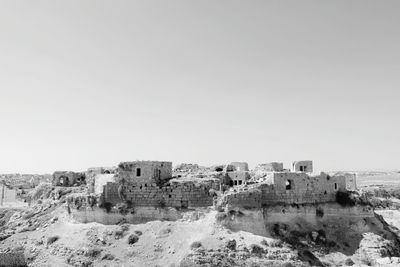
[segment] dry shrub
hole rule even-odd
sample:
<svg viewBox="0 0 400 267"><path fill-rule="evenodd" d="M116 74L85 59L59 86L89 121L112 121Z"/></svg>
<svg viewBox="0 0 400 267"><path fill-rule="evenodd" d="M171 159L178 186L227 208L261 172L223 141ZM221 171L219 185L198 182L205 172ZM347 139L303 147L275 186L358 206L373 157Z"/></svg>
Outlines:
<svg viewBox="0 0 400 267"><path fill-rule="evenodd" d="M256 244L252 244L250 247L250 252L253 254L263 254L265 252L263 248L260 246Z"/></svg>
<svg viewBox="0 0 400 267"><path fill-rule="evenodd" d="M192 250L195 249L200 248L202 246L201 242L197 241L193 242L190 246L190 247Z"/></svg>
<svg viewBox="0 0 400 267"><path fill-rule="evenodd" d="M137 235L133 234L131 234L128 238L128 244L132 245L133 244L137 243L139 241L139 237Z"/></svg>
<svg viewBox="0 0 400 267"><path fill-rule="evenodd" d="M232 239L233 240L229 240L226 245L226 247L230 250L234 250L232 251L236 250L237 243L236 240Z"/></svg>
<svg viewBox="0 0 400 267"><path fill-rule="evenodd" d="M85 256L88 257L92 258L96 258L101 254L102 250L98 248L90 248L85 252Z"/></svg>
<svg viewBox="0 0 400 267"><path fill-rule="evenodd" d="M115 258L116 257L111 254L108 253L104 255L101 259L102 260L114 260Z"/></svg>
<svg viewBox="0 0 400 267"><path fill-rule="evenodd" d="M52 244L58 240L59 240L59 236L50 236L52 237L48 237L47 241L47 245L51 245Z"/></svg>
<svg viewBox="0 0 400 267"><path fill-rule="evenodd" d="M143 235L142 234L142 232L137 230L133 232L135 233L135 234L139 236Z"/></svg>

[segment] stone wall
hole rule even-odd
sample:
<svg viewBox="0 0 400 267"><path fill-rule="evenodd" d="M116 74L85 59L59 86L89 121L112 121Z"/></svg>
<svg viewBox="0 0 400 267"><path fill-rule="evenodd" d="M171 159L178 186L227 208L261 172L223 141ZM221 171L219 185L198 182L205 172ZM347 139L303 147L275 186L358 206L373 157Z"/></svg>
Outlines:
<svg viewBox="0 0 400 267"><path fill-rule="evenodd" d="M99 195L103 193L104 191L104 186L109 182L115 182L116 180L116 178L114 174L99 174L94 177L94 189L92 193Z"/></svg>
<svg viewBox="0 0 400 267"><path fill-rule="evenodd" d="M296 204L315 203L334 202L336 199L336 191L346 191L346 184L344 176L330 176L324 173L316 176L310 176L305 173L298 173L283 172L279 173L272 173L269 182L251 185L249 188L244 187L228 193L224 196L224 202L232 206L254 208L259 208L263 206L282 204Z"/></svg>
<svg viewBox="0 0 400 267"><path fill-rule="evenodd" d="M69 171L58 171L53 173L52 180L52 184L55 186L71 186L78 185L86 183L86 178L85 174L81 173L77 173Z"/></svg>
<svg viewBox="0 0 400 267"><path fill-rule="evenodd" d="M356 174L350 173L345 173L344 175L346 179L346 189L352 191L358 190L357 189L356 178Z"/></svg>
<svg viewBox="0 0 400 267"><path fill-rule="evenodd" d="M1 183L0 186L0 204L3 205L3 203L14 202L16 201L17 195L17 191L14 189L10 188L4 184Z"/></svg>
<svg viewBox="0 0 400 267"><path fill-rule="evenodd" d="M257 165L255 169L254 168L254 172L279 172L284 171L283 163L277 162L269 162L271 163L266 163Z"/></svg>
<svg viewBox="0 0 400 267"><path fill-rule="evenodd" d="M303 172L312 173L313 171L313 162L309 160L305 160L303 161L297 161L293 162L292 166L292 170L295 172Z"/></svg>
<svg viewBox="0 0 400 267"><path fill-rule="evenodd" d="M129 182L122 185L121 184L108 182L104 188L104 201L115 204L127 201L131 202L134 206L169 207L185 208L196 207L204 207L213 205L213 190L215 191L219 190L220 183L217 179L213 179L201 183L189 182L174 182L162 187L157 186L155 183L135 183Z"/></svg>
<svg viewBox="0 0 400 267"><path fill-rule="evenodd" d="M231 163L226 165L225 167L225 171L227 172L234 171L249 171L248 164L247 162L231 162Z"/></svg>
<svg viewBox="0 0 400 267"><path fill-rule="evenodd" d="M120 179L128 182L141 183L145 184L146 183L153 183L157 181L165 180L172 177L172 162L148 161L134 161L132 162L121 162L118 167L118 174Z"/></svg>
<svg viewBox="0 0 400 267"><path fill-rule="evenodd" d="M226 173L227 181L231 187L232 186L233 186L245 184L248 179L250 179L250 175L249 172L245 171L234 171L232 172L228 172Z"/></svg>

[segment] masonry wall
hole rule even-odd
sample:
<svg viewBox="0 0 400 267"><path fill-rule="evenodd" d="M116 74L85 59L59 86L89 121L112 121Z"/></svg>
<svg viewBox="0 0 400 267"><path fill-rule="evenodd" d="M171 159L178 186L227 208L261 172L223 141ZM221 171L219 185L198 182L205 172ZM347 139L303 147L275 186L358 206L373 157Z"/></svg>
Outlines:
<svg viewBox="0 0 400 267"><path fill-rule="evenodd" d="M284 170L283 163L277 162L272 162L268 163L260 164L255 168L255 171L259 171L274 172L280 172Z"/></svg>
<svg viewBox="0 0 400 267"><path fill-rule="evenodd" d="M6 202L14 202L16 201L17 193L15 189L11 189L4 185L5 184L0 184L0 204L2 204Z"/></svg>
<svg viewBox="0 0 400 267"><path fill-rule="evenodd" d="M235 171L233 172L227 172L226 175L228 179L228 182L232 182L232 185L238 185L245 184L246 182L250 177L249 173L246 171Z"/></svg>
<svg viewBox="0 0 400 267"><path fill-rule="evenodd" d="M273 184L265 184L267 183L253 185L253 187L248 189L244 188L242 190L238 189L237 192L230 192L224 196L224 201L228 204L239 207L249 207L258 208L264 206L280 204L296 204L317 203L334 202L336 199L336 191L346 191L346 184L344 176L334 176L332 177L323 173L317 176L310 176L304 173L297 173L284 172L280 173L272 173ZM291 180L291 188L287 190L287 181Z"/></svg>
<svg viewBox="0 0 400 267"><path fill-rule="evenodd" d="M147 161L135 161L133 162L123 162L119 164L118 170L118 174L120 178L124 180L129 182L140 183L154 183L157 179L164 180L172 177L172 162ZM140 167L140 176L137 175L137 171Z"/></svg>
<svg viewBox="0 0 400 267"><path fill-rule="evenodd" d="M220 184L218 180L213 180L206 183L199 184L191 182L182 182L172 183L166 186L160 187L153 183L127 183L123 188L122 192L126 200L131 202L135 206L144 206L159 207L159 206L184 208L193 207L204 207L213 205L213 194L209 189L219 190ZM114 204L123 202L118 191L120 185L117 183L112 183L108 182L104 188L104 197L105 201Z"/></svg>
<svg viewBox="0 0 400 267"><path fill-rule="evenodd" d="M84 175L79 173L63 171L58 171L54 173L52 179L53 177L52 184L55 186L72 186L77 183L78 184L80 184L83 179L84 181ZM68 182L63 181L63 183L61 183L60 179L63 178L62 180L66 179L64 178L65 176L68 180Z"/></svg>
<svg viewBox="0 0 400 267"><path fill-rule="evenodd" d="M295 172L301 172L299 171L310 173L314 172L313 171L313 162L311 161L295 161L297 162L293 162L292 170ZM301 168L306 168L305 172L304 169L302 171Z"/></svg>
<svg viewBox="0 0 400 267"><path fill-rule="evenodd" d="M230 164L226 165L225 170L225 171L229 172L230 171L249 171L248 164L247 162L231 162Z"/></svg>
<svg viewBox="0 0 400 267"><path fill-rule="evenodd" d="M346 179L346 188L347 190L351 190L352 191L357 190L356 178L356 174L348 173L344 174L344 175Z"/></svg>

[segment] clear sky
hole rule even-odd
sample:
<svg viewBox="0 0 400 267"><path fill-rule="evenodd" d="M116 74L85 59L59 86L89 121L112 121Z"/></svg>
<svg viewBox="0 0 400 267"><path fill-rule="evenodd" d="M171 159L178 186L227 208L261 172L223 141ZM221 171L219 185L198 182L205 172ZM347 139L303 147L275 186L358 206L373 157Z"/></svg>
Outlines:
<svg viewBox="0 0 400 267"><path fill-rule="evenodd" d="M251 165L272 161L283 161L287 168L292 160L312 159L317 170L387 170L400 168L400 1L348 1L187 1L154 1L150 0L136 1L25 1L11 0L0 2L0 172L41 173L59 170L84 170L89 167L117 165L121 161L138 160L169 160L175 163L188 162L209 165L234 161L247 161Z"/></svg>

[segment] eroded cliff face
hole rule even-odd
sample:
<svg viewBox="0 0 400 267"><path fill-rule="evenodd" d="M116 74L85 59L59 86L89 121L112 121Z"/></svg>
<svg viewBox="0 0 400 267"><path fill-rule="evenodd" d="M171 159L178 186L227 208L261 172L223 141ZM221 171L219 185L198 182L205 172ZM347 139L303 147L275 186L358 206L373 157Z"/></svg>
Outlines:
<svg viewBox="0 0 400 267"><path fill-rule="evenodd" d="M335 203L325 203L327 204L291 205L279 205L267 207L260 209L245 209L235 208L218 215L221 224L233 231L245 231L268 237L279 238L300 251L309 250L323 257L330 253L339 253L345 257L353 257L365 264L374 263L374 258L385 257L398 257L400 253L400 243L398 238L382 218L374 213L373 209L368 206L343 207Z"/></svg>

